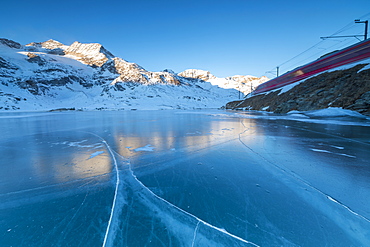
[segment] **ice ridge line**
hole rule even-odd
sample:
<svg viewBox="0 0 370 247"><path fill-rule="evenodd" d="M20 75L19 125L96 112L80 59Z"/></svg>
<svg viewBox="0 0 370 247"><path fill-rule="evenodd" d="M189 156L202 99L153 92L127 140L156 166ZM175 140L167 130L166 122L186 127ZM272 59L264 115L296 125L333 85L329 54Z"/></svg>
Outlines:
<svg viewBox="0 0 370 247"><path fill-rule="evenodd" d="M107 148L113 160L116 173L116 183L114 196L112 206L110 215L107 228L105 234L103 244L102 246L105 247L107 244L108 237L110 230L111 225L116 204L117 197L120 180L117 162L112 150L108 144L103 138L96 134L91 132L86 132L99 138L102 142Z"/></svg>
<svg viewBox="0 0 370 247"><path fill-rule="evenodd" d="M134 174L131 168L131 163L129 163L129 169L131 174L136 181L144 188L155 197L169 205L175 208L181 212L191 217L196 219L198 222L199 223L200 222L207 226L225 234L242 242L253 245L253 246L260 247L260 246L252 242L246 240L230 233L225 230L212 225L208 223L194 215L188 212L169 202L163 198L157 195L144 185Z"/></svg>
<svg viewBox="0 0 370 247"><path fill-rule="evenodd" d="M106 146L110 153L114 162L115 169L116 173L116 178L117 176L116 183L115 192L110 216L103 243L103 245L101 246L105 247L106 245L110 229L113 216L115 210L116 202L118 191L118 189L120 182L118 167L116 159L110 147L104 139L102 141Z"/></svg>
<svg viewBox="0 0 370 247"><path fill-rule="evenodd" d="M344 204L340 202L332 197L328 195L324 194L327 198L328 199L333 202L338 204L339 205L343 207L353 214L361 218L362 218L367 221L370 222L370 220L360 214L357 213L350 208Z"/></svg>
<svg viewBox="0 0 370 247"><path fill-rule="evenodd" d="M200 222L199 220L194 231L194 234L192 243L192 247L194 247L195 239L196 239L197 231L199 227Z"/></svg>

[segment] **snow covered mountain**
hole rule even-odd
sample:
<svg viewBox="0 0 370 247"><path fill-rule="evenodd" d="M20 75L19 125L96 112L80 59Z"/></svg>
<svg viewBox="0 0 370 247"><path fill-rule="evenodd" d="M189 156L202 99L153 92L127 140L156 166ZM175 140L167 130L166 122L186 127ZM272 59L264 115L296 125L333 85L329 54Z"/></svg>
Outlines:
<svg viewBox="0 0 370 247"><path fill-rule="evenodd" d="M254 76L247 75L245 76L241 75L237 75L230 77L223 78L219 78L211 74L209 71L193 69L189 69L177 74L183 77L190 78L194 78L199 79L210 82L212 85L216 85L222 88L227 89L236 89L246 95L252 91L260 84L265 82L269 80L265 75L259 78Z"/></svg>
<svg viewBox="0 0 370 247"><path fill-rule="evenodd" d="M165 70L161 72L151 72L134 63L129 62L115 56L100 44L94 43L84 44L76 41L72 45L68 46L54 40L23 45L7 39L0 39L0 111L9 110L48 110L65 108L70 109L92 110L97 109L182 109L205 108L217 108L223 106L226 102L237 99L239 95L238 88L245 93L249 90L243 90L243 86L254 81L251 76L244 79L233 77L220 79L213 76L206 78L194 76L199 71L192 75L187 71L177 74L170 70ZM259 77L255 82L260 83Z"/></svg>

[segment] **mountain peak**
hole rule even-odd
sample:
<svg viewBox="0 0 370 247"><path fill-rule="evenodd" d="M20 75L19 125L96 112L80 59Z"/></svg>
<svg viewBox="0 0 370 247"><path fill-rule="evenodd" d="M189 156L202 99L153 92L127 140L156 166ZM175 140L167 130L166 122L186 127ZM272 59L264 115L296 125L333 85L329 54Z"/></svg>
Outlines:
<svg viewBox="0 0 370 247"><path fill-rule="evenodd" d="M24 46L28 47L28 50L34 51L42 49L46 49L52 51L58 51L58 54L62 54L64 49L66 49L68 46L65 45L60 42L56 41L52 39L50 39L44 42L32 42Z"/></svg>
<svg viewBox="0 0 370 247"><path fill-rule="evenodd" d="M65 45L60 42L57 41L52 39L50 39L46 41L41 43L41 45L43 48L50 49L62 48L62 49L66 47Z"/></svg>
<svg viewBox="0 0 370 247"><path fill-rule="evenodd" d="M81 43L77 41L75 41L75 42L66 49L65 48L65 52L67 55L71 55L77 57L79 61L89 65L94 65L100 67L106 62L110 59L114 58L114 55L104 48L101 44L97 43Z"/></svg>

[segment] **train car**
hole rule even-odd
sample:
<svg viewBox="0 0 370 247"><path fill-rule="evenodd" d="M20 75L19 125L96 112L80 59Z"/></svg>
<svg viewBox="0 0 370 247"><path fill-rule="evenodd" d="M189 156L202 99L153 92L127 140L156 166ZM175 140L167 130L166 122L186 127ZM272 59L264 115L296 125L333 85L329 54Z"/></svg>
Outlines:
<svg viewBox="0 0 370 247"><path fill-rule="evenodd" d="M312 62L297 68L282 75L259 85L252 93L252 95L255 95L279 88L310 77L324 71L344 65L363 60L363 59L370 58L370 39L366 39L353 45L338 51L331 53Z"/></svg>

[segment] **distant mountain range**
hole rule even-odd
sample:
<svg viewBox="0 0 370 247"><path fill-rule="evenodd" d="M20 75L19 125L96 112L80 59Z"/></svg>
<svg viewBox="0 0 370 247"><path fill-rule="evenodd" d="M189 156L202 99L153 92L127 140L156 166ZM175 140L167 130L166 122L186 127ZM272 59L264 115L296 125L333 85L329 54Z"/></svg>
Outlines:
<svg viewBox="0 0 370 247"><path fill-rule="evenodd" d="M134 63L129 62L115 56L98 43L91 43L87 44L75 42L69 46L54 40L50 40L43 42L35 42L25 45L6 39L0 39L0 111L9 110L50 110L61 109L90 110L113 109L182 109L205 108L217 108L232 100L238 99L240 92L247 94L258 85L268 80L266 77L238 76L223 78L218 78L207 71L190 69L177 74L170 70L166 70L159 72L151 72Z"/></svg>

